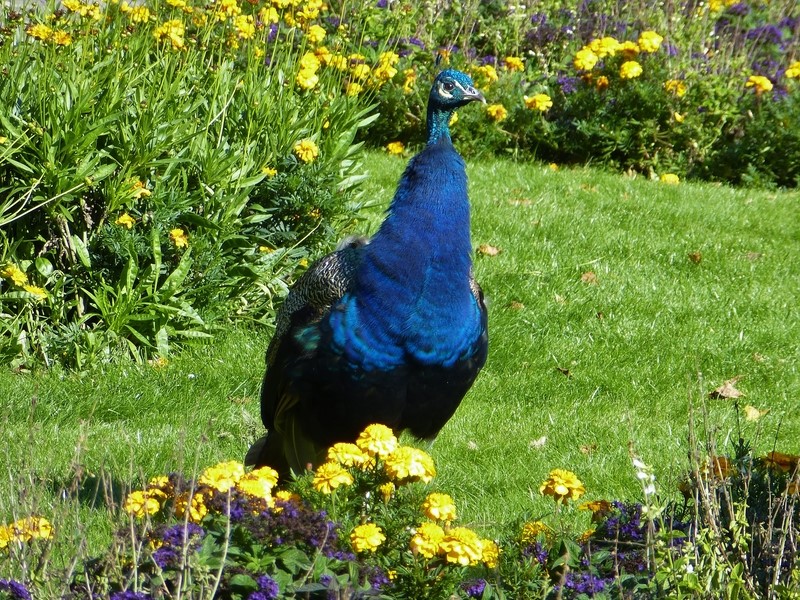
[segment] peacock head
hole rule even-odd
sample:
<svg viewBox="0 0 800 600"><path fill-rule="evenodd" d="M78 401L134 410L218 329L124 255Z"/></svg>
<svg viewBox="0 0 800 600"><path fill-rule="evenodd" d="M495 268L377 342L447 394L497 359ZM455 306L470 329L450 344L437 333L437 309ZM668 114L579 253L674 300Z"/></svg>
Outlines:
<svg viewBox="0 0 800 600"><path fill-rule="evenodd" d="M480 101L485 103L485 98L474 86L472 79L465 73L452 69L446 69L439 73L434 81L429 98L429 105L444 111L452 111L473 101Z"/></svg>
<svg viewBox="0 0 800 600"><path fill-rule="evenodd" d="M449 120L455 110L473 101L486 102L484 97L474 86L472 79L465 73L452 69L446 69L439 73L435 79L429 96L427 120L428 132L428 143L432 144L444 139L450 140Z"/></svg>

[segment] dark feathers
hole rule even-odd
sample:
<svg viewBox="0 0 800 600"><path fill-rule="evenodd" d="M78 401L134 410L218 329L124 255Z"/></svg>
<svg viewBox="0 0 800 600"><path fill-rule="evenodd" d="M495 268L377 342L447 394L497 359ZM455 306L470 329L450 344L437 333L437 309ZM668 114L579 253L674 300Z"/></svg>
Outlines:
<svg viewBox="0 0 800 600"><path fill-rule="evenodd" d="M483 100L466 74L446 69L434 81L428 105L428 145L409 162L381 228L369 242L363 238L346 239L336 251L315 262L295 284L278 314L276 331L267 353L267 367L261 394L262 419L269 434L255 443L246 456L246 464L272 466L284 474L324 462L326 448L338 441L353 441L365 426L378 421L397 430L407 429L418 438L432 439L452 416L486 360L488 342L486 310L480 288L472 276L469 203L464 162L452 146L448 126L453 110L473 100Z"/></svg>

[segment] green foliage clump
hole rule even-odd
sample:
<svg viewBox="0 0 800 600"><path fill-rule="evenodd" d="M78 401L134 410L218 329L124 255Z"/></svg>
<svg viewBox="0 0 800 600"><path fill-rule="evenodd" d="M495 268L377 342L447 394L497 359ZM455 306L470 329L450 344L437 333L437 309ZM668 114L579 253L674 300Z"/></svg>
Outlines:
<svg viewBox="0 0 800 600"><path fill-rule="evenodd" d="M323 36L321 2L307 6L301 24L290 6L283 11L232 2L204 6L175 1L160 5L84 4L75 0L54 11L20 14L4 8L0 38L0 225L0 269L22 275L4 277L0 284L1 356L18 364L57 361L76 366L122 352L139 358L168 354L175 342L206 336L232 316L257 320L272 313L272 296L281 293L299 261L327 242L331 230L351 224L356 206L353 186L362 177L354 140L356 130L368 122L366 102L339 93L343 78L337 69L324 69L312 51Z"/></svg>
<svg viewBox="0 0 800 600"><path fill-rule="evenodd" d="M636 5L613 1L559 3L535 13L493 2L481 2L467 9L459 3L441 11L421 9L415 15L422 40L401 30L396 39L402 58L394 86L383 86L378 93L381 117L362 135L370 144L381 145L394 141L420 143L420 130L416 122L401 115L420 115L427 86L413 87L412 81L428 82L436 69L432 55L439 54L445 63L470 72L489 102L484 113L466 110L453 130L461 151L471 155L508 153L558 163L600 163L618 170L641 172L655 177L668 172L685 177L761 186L796 186L800 177L800 138L792 124L800 118L800 66L797 43L800 18L793 3L732 2L719 0L705 4ZM384 32L365 19L364 38L378 41ZM389 3L386 8L371 9L397 16L405 7ZM533 102L537 93L547 95L550 105Z"/></svg>

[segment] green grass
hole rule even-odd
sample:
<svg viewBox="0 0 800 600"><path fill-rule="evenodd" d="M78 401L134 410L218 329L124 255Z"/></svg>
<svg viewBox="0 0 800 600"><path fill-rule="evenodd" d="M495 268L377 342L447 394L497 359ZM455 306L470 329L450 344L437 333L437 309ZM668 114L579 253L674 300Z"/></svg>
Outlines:
<svg viewBox="0 0 800 600"><path fill-rule="evenodd" d="M737 434L736 414L731 401L707 400L707 392L734 376L743 377L736 386L747 395L740 401L771 412L757 423L741 424L760 450L800 453L800 417L795 410L800 392L800 322L797 299L800 276L800 194L756 192L706 185L668 185L583 169L552 171L543 166L492 160L468 164L473 205L473 242L500 248L498 256L476 256L476 274L487 295L490 314L490 352L487 364L462 406L432 447L439 474L431 486L454 495L464 521L489 531L521 515L540 516L552 510L552 502L539 497L538 486L552 468L570 468L585 482L587 498L634 499L640 491L629 459L629 447L655 467L660 488L671 495L687 464L689 411L693 404L723 451ZM235 328L222 334L214 344L193 349L162 367L111 364L83 373L0 373L0 423L5 434L0 485L0 523L34 511L64 522L59 542L68 553L84 536L94 552L111 537L106 493L92 494L100 474L117 500L123 488L160 473L178 470L190 472L217 461L242 458L250 442L261 432L257 397L269 333ZM382 209L388 202L405 161L370 153L371 176L366 191ZM363 225L372 233L381 217L374 209ZM67 501L77 473L85 478L73 501ZM594 283L581 280L588 270L597 275ZM687 256L697 251L703 259L697 264Z"/></svg>

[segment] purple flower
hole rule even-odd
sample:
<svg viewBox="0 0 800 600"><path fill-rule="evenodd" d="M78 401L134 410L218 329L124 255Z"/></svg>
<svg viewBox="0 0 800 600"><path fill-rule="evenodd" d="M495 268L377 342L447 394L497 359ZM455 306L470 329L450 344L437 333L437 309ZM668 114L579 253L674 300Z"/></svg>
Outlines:
<svg viewBox="0 0 800 600"><path fill-rule="evenodd" d="M267 41L269 42L273 42L277 38L278 30L278 25L274 23L273 22L270 26Z"/></svg>
<svg viewBox="0 0 800 600"><path fill-rule="evenodd" d="M471 581L462 583L462 588L469 598L479 598L483 595L485 588L487 584L486 580L480 578Z"/></svg>
<svg viewBox="0 0 800 600"><path fill-rule="evenodd" d="M384 9L388 8L388 0L378 0L375 5L377 7L375 8Z"/></svg>
<svg viewBox="0 0 800 600"><path fill-rule="evenodd" d="M257 582L259 587L258 591L252 593L248 596L248 600L274 600L279 597L280 591L278 583L273 579L267 575L265 575L258 577Z"/></svg>
<svg viewBox="0 0 800 600"><path fill-rule="evenodd" d="M125 591L112 593L109 600L151 600L152 596L144 593L131 591Z"/></svg>
<svg viewBox="0 0 800 600"><path fill-rule="evenodd" d="M177 525L157 529L153 536L162 543L153 554L153 560L162 569L177 567L185 545L190 553L197 551L205 534L205 529L193 523L182 523Z"/></svg>
<svg viewBox="0 0 800 600"><path fill-rule="evenodd" d="M780 45L783 40L783 31L774 25L764 25L766 26L756 27L750 30L746 34L746 38L758 43Z"/></svg>
<svg viewBox="0 0 800 600"><path fill-rule="evenodd" d="M745 16L750 13L750 8L748 4L744 2L740 2L728 7L727 12L730 14L737 16Z"/></svg>
<svg viewBox="0 0 800 600"><path fill-rule="evenodd" d="M578 572L574 571L569 571L566 576L564 582L564 587L574 591L579 594L593 595L604 591L609 581L591 573Z"/></svg>
<svg viewBox="0 0 800 600"><path fill-rule="evenodd" d="M578 78L562 74L557 78L557 82L561 89L561 91L564 95L568 95L574 93L577 89Z"/></svg>
<svg viewBox="0 0 800 600"><path fill-rule="evenodd" d="M497 65L497 57L494 55L488 55L481 57L479 60L480 65L483 66L489 64L493 65Z"/></svg>
<svg viewBox="0 0 800 600"><path fill-rule="evenodd" d="M0 592L6 592L10 600L32 600L31 594L23 584L17 581L13 580L0 579Z"/></svg>

